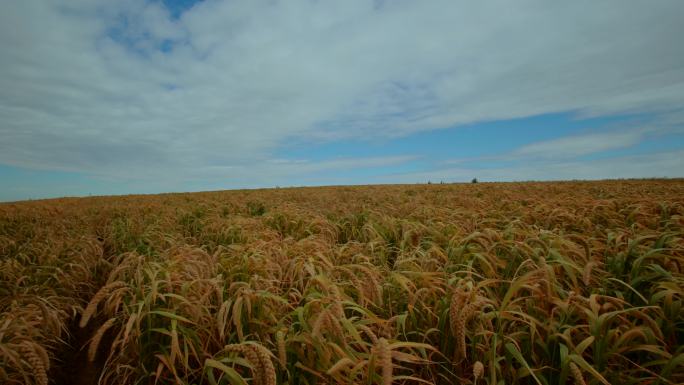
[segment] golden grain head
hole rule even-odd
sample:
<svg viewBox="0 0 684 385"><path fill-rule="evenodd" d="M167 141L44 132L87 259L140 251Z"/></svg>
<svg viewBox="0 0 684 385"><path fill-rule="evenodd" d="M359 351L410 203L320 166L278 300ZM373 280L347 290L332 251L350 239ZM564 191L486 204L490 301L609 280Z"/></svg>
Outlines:
<svg viewBox="0 0 684 385"><path fill-rule="evenodd" d="M475 380L477 380L483 377L484 373L484 366L482 362L480 361L476 361L473 365L473 376Z"/></svg>

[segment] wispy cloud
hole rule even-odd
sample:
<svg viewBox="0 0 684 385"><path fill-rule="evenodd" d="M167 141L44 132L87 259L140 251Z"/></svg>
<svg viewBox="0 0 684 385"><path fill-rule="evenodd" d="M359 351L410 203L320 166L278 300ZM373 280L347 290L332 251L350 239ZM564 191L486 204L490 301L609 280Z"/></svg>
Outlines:
<svg viewBox="0 0 684 385"><path fill-rule="evenodd" d="M644 137L644 132L640 130L639 131L602 133L578 135L540 142L533 143L522 147L514 151L511 155L512 158L571 158L611 150L629 147L638 143Z"/></svg>
<svg viewBox="0 0 684 385"><path fill-rule="evenodd" d="M418 156L408 155L406 156L368 157L360 158L342 158L329 160L320 162L316 162L304 160L284 161L275 161L274 164L283 167L288 167L293 166L297 169L291 171L299 173L303 171L305 173L331 170L344 169L374 168L400 164L416 160Z"/></svg>
<svg viewBox="0 0 684 385"><path fill-rule="evenodd" d="M518 147L510 151L493 155L449 159L439 162L443 165L459 165L479 162L483 164L490 162L506 162L543 161L576 160L584 156L595 154L605 154L615 150L623 150L635 147L647 141L664 136L684 133L684 126L680 121L679 112L665 114L646 120L640 120L584 129L584 133L562 136L551 140L535 141Z"/></svg>
<svg viewBox="0 0 684 385"><path fill-rule="evenodd" d="M683 128L678 125L672 126L662 121L656 121L646 125L624 124L623 130L618 131L613 127L604 132L569 135L550 140L533 142L499 154L465 158L456 158L443 161L432 171L404 174L401 180L424 180L428 179L465 180L476 176L485 180L546 180L658 177L682 177L684 168L684 150L671 150L655 153L639 151L637 146L648 140L663 135L682 134Z"/></svg>
<svg viewBox="0 0 684 385"><path fill-rule="evenodd" d="M617 156L589 161L575 160L562 160L547 162L527 162L505 165L484 165L484 167L450 167L422 172L404 173L385 176L380 181L399 183L411 183L433 181L463 182L468 181L472 178L477 178L482 181L515 181L538 180L561 180L580 179L585 180L629 178L672 177L681 177L684 169L684 150L656 153Z"/></svg>

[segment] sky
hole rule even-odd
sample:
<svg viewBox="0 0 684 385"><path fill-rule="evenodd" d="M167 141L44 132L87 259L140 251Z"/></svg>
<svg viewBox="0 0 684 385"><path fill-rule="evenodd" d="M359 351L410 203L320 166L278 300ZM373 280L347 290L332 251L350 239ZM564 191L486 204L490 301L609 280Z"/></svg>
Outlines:
<svg viewBox="0 0 684 385"><path fill-rule="evenodd" d="M530 1L288 0L4 0L0 2L0 202L54 197L294 186L389 183L544 180L661 177L684 177L684 22L683 0Z"/></svg>

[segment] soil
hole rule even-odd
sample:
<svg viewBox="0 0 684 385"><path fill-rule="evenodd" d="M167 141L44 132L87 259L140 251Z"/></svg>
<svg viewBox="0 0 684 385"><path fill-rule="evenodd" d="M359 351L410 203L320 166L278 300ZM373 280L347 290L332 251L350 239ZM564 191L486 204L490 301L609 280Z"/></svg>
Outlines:
<svg viewBox="0 0 684 385"><path fill-rule="evenodd" d="M103 351L102 346L110 346L104 338L102 342L95 361L90 363L87 356L88 344L91 337L97 329L102 324L101 320L93 319L85 328L80 328L77 319L71 322L70 327L70 335L67 348L56 359L50 370L49 375L52 384L59 385L96 385L105 362L107 353Z"/></svg>

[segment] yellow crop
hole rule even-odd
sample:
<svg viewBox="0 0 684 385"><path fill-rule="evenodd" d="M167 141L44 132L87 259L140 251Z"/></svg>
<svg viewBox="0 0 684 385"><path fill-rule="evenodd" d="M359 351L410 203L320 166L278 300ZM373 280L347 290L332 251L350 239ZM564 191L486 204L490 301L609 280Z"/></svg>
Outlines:
<svg viewBox="0 0 684 385"><path fill-rule="evenodd" d="M48 200L0 205L0 383L7 384L281 384L662 384L684 384L684 180L630 180L594 182L502 183L304 188Z"/></svg>

